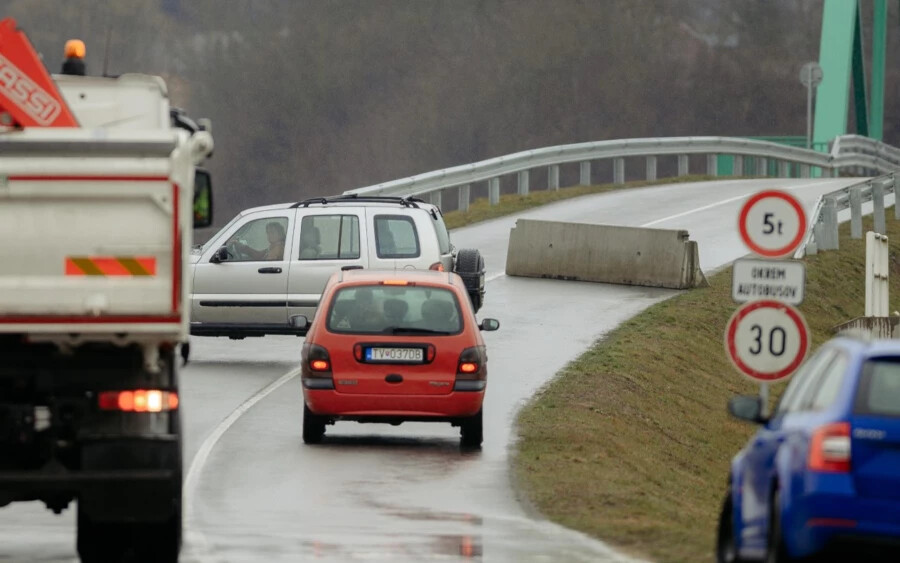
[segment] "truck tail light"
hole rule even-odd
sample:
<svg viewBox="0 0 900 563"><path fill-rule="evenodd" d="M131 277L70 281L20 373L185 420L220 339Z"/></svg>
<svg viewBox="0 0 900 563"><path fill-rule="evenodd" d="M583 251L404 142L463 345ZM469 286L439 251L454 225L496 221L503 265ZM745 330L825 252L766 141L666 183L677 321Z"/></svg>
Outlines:
<svg viewBox="0 0 900 563"><path fill-rule="evenodd" d="M178 393L172 391L150 390L123 390L119 391L106 391L98 394L98 405L101 410L111 411L156 413L177 410L179 403Z"/></svg>
<svg viewBox="0 0 900 563"><path fill-rule="evenodd" d="M431 270L443 272L444 270L443 264L440 262L436 262L429 267L429 270Z"/></svg>
<svg viewBox="0 0 900 563"><path fill-rule="evenodd" d="M838 473L848 473L851 468L851 439L850 424L846 422L840 422L823 426L815 430L812 436L808 457L808 469L814 471Z"/></svg>

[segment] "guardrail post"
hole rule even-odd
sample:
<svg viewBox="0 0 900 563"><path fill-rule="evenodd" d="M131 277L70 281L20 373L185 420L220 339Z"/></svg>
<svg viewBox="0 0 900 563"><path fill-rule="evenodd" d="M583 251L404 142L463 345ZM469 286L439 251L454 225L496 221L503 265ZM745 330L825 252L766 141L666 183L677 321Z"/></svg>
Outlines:
<svg viewBox="0 0 900 563"><path fill-rule="evenodd" d="M809 178L810 176L810 166L806 164L801 164L799 174L801 178Z"/></svg>
<svg viewBox="0 0 900 563"><path fill-rule="evenodd" d="M740 155L733 155L733 167L732 176L743 176L744 162L744 158Z"/></svg>
<svg viewBox="0 0 900 563"><path fill-rule="evenodd" d="M821 250L835 250L839 249L838 225L837 216L837 207L834 198L829 197L825 199L822 210L823 222L823 230L821 242L818 243Z"/></svg>
<svg viewBox="0 0 900 563"><path fill-rule="evenodd" d="M653 181L657 179L657 160L656 156L646 156L646 180Z"/></svg>
<svg viewBox="0 0 900 563"><path fill-rule="evenodd" d="M624 158L615 158L613 162L613 180L614 184L623 184L625 175L625 163Z"/></svg>
<svg viewBox="0 0 900 563"><path fill-rule="evenodd" d="M707 175L712 176L717 176L718 167L717 162L718 159L716 154L707 154Z"/></svg>
<svg viewBox="0 0 900 563"><path fill-rule="evenodd" d="M862 195L860 189L856 188L851 188L849 195L851 214L851 238L856 239L861 239L863 235L862 230Z"/></svg>
<svg viewBox="0 0 900 563"><path fill-rule="evenodd" d="M806 248L806 255L813 255L817 254L824 240L824 224L820 221L813 226L813 240Z"/></svg>
<svg viewBox="0 0 900 563"><path fill-rule="evenodd" d="M584 161L580 163L580 185L585 186L591 186L591 161Z"/></svg>
<svg viewBox="0 0 900 563"><path fill-rule="evenodd" d="M688 155L682 154L678 156L678 176L683 176L688 175L689 171L689 162Z"/></svg>
<svg viewBox="0 0 900 563"><path fill-rule="evenodd" d="M468 210L470 201L470 187L469 183L458 187L458 210L464 212Z"/></svg>
<svg viewBox="0 0 900 563"><path fill-rule="evenodd" d="M524 196L528 195L529 191L529 170L523 170L518 173L518 193L520 196Z"/></svg>
<svg viewBox="0 0 900 563"><path fill-rule="evenodd" d="M884 200L884 185L880 181L872 183L873 207L874 229L878 234L886 234Z"/></svg>
<svg viewBox="0 0 900 563"><path fill-rule="evenodd" d="M552 165L548 167L548 189L554 191L559 189L559 165Z"/></svg>
<svg viewBox="0 0 900 563"><path fill-rule="evenodd" d="M764 177L768 175L768 162L766 158L761 157L756 159L756 175Z"/></svg>
<svg viewBox="0 0 900 563"><path fill-rule="evenodd" d="M440 208L442 203L442 194L441 189L430 193L428 198L430 203Z"/></svg>
<svg viewBox="0 0 900 563"><path fill-rule="evenodd" d="M492 178L488 181L489 203L491 205L497 205L500 200L500 177L496 177Z"/></svg>
<svg viewBox="0 0 900 563"><path fill-rule="evenodd" d="M790 162L786 161L778 161L778 177L783 178L790 178Z"/></svg>

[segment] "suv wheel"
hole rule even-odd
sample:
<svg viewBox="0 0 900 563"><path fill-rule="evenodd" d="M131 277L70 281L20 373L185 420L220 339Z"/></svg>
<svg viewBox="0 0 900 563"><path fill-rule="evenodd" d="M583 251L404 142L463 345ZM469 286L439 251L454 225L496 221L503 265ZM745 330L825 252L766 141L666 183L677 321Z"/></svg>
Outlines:
<svg viewBox="0 0 900 563"><path fill-rule="evenodd" d="M477 249L462 249L458 251L454 270L462 279L465 285L476 314L483 304L485 290L484 283L484 272L485 270L483 257Z"/></svg>

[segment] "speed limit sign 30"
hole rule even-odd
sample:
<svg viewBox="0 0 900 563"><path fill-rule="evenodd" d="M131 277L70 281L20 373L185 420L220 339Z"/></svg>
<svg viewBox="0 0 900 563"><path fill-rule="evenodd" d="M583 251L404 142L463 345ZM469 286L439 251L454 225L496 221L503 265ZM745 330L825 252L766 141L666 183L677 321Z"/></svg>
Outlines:
<svg viewBox="0 0 900 563"><path fill-rule="evenodd" d="M798 368L805 358L809 348L808 328L802 315L793 307L781 302L770 300L759 300L745 304L736 311L727 325L725 342L727 354L739 371L751 379L763 383L777 381L788 377Z"/></svg>
<svg viewBox="0 0 900 563"><path fill-rule="evenodd" d="M797 199L788 193L776 190L767 190L755 194L744 204L739 215L739 228L742 239L750 250L764 257L775 258L790 255L801 243L806 231L806 215L803 207Z"/></svg>

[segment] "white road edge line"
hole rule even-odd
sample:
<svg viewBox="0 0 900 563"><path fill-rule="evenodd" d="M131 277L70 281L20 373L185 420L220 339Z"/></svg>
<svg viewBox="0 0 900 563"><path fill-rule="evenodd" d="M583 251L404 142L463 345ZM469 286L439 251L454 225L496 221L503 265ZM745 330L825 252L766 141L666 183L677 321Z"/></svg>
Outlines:
<svg viewBox="0 0 900 563"><path fill-rule="evenodd" d="M218 424L203 442L193 459L184 482L184 489L183 500L185 508L185 521L189 526L194 516L194 499L200 476L211 454L218 442L236 421L257 403L295 377L300 374L300 368L298 367L272 382L247 399ZM188 530L187 535L191 537L191 543L203 554L209 554L209 545L204 534L198 530Z"/></svg>
<svg viewBox="0 0 900 563"><path fill-rule="evenodd" d="M730 198L704 206L673 215L652 221L641 225L641 227L647 227L698 212L703 211L722 205L743 199L747 199L753 194L746 194ZM782 188L777 188L783 191L792 191L834 183L836 179L831 179L827 181L820 181L812 183L786 187Z"/></svg>

